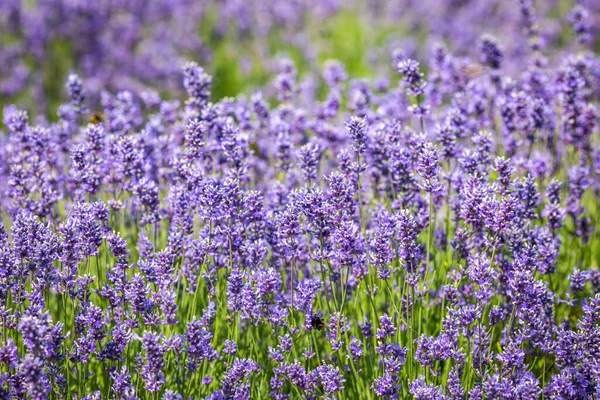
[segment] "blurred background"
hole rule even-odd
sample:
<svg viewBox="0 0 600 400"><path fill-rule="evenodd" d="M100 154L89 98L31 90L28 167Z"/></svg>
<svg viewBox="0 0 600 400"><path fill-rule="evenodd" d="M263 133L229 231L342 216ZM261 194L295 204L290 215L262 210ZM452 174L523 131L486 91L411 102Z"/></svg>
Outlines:
<svg viewBox="0 0 600 400"><path fill-rule="evenodd" d="M325 60L336 59L344 65L349 76L355 79L385 79L393 71L392 56L394 50L421 61L432 60L436 46L442 45L455 56L477 59L477 42L484 32L495 36L505 52L505 59L514 62L532 46L523 30L536 30L538 45L547 56L547 63L557 62L579 45L573 39L578 21L597 29L600 1L542 0L381 0L359 1L331 0L37 0L0 0L0 108L13 103L35 115L55 120L57 107L66 96L64 87L67 75L73 71L82 78L89 102L97 101L101 91L131 90L135 93L154 88L164 99L177 98L183 93L181 68L187 60L197 61L213 77L213 94L214 99L250 92L267 84L281 56L295 61L304 88L312 88L316 96L323 96L321 71ZM519 73L515 66L508 63L503 65L504 73ZM586 48L598 52L598 43L585 43ZM578 11L578 4L586 8Z"/></svg>

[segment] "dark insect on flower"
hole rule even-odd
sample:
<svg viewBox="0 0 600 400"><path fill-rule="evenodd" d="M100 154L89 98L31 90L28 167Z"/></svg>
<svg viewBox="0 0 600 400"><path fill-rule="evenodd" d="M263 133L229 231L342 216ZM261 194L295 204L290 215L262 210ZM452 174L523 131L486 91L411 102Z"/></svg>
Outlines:
<svg viewBox="0 0 600 400"><path fill-rule="evenodd" d="M95 112L90 118L89 122L95 125L98 125L102 123L105 119L105 115L101 112Z"/></svg>
<svg viewBox="0 0 600 400"><path fill-rule="evenodd" d="M325 329L326 325L323 319L318 315L314 315L311 320L311 324L312 328L316 329L320 331L324 329Z"/></svg>

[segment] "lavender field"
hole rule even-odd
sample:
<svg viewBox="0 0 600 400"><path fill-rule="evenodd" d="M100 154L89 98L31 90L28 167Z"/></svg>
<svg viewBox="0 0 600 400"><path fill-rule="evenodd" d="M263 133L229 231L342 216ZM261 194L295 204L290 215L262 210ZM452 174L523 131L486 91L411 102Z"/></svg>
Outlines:
<svg viewBox="0 0 600 400"><path fill-rule="evenodd" d="M600 399L600 2L587 0L261 0L0 0L0 399L212 399L386 399L457 400Z"/></svg>

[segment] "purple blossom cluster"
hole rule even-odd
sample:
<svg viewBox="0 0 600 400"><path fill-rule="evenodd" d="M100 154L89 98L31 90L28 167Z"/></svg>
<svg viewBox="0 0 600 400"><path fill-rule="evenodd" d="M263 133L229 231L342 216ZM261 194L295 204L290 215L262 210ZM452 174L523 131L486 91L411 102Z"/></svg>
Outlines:
<svg viewBox="0 0 600 400"><path fill-rule="evenodd" d="M140 399L365 398L434 400L441 399L591 399L600 397L600 255L597 249L600 187L600 59L593 51L595 9L580 3L563 20L572 27L574 52L563 58L552 55L534 3L522 0L512 5L514 16L504 15L504 6L490 12L496 21L511 20L518 31L518 43L506 43L501 35L480 34L469 55L439 45L419 63L407 48L393 49L390 75L371 80L353 77L339 60L323 63L321 87L307 85L293 61L283 58L268 84L253 93L218 99L212 95L213 80L207 69L194 62L178 63L182 99L148 91L131 90L91 92L86 82L98 79L109 87L105 69L82 53L81 62L99 69L68 74L56 119L36 118L14 104L3 108L4 135L0 136L0 326L0 398ZM99 5L93 13L70 4L50 9L49 18L67 19L65 34L79 33L80 18L110 36L115 18ZM200 11L177 2L164 1L181 33L160 25L164 9L148 9L144 16L156 24L160 43L173 41L159 33L184 34ZM476 10L440 5L458 17L431 30L462 32L459 22ZM124 12L120 35L135 41L143 24ZM22 31L21 18L43 15L21 9L17 1L8 19L17 33ZM38 25L41 44L53 40L59 29L46 19ZM221 11L232 7L239 22L254 15L241 3L226 1ZM268 8L291 17L297 8ZM94 113L91 97L99 97L102 113ZM410 12L430 21L417 5ZM102 57L120 54L119 45ZM120 72L137 76L136 69Z"/></svg>

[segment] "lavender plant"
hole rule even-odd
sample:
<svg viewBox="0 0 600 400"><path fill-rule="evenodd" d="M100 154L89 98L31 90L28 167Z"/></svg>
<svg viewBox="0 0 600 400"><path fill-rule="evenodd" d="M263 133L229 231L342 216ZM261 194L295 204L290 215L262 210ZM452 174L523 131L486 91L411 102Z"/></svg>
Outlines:
<svg viewBox="0 0 600 400"><path fill-rule="evenodd" d="M230 98L215 95L210 63L184 62L174 55L168 68L178 65L179 88L167 93L132 87L125 80L121 91L95 90L119 85L99 57L90 69L66 75L57 115L44 119L14 104L3 108L4 133L0 138L0 325L0 397L8 399L320 399L600 399L600 269L599 233L600 159L599 113L600 61L594 52L597 9L582 2L560 16L561 30L548 35L540 21L548 10L525 0L490 11L493 32L473 31L459 23L477 10L459 5L437 5L457 17L423 29L432 33L455 32L448 46L431 46L429 58L406 43L386 54L389 65L372 80L356 76L340 61L326 60L314 85L290 58L280 58L268 82ZM268 35L260 29L303 31L297 10L315 2L325 14L338 10L335 2L317 1L268 10L279 18L273 26L248 25L264 14L229 0L216 11L234 14L240 29ZM88 23L104 32L118 32L101 23L119 21L100 6L96 13L56 7L54 18L64 14L68 30L81 28L71 14L97 16ZM425 1L408 9L417 25L435 20ZM180 23L199 17L193 7L184 17L185 3L164 1ZM21 33L20 17L37 13L15 5L5 22ZM143 80L148 77L126 67L117 76ZM51 37L59 33L51 22L39 25ZM155 21L167 11L150 9L146 18ZM387 6L369 8L370 18L376 18ZM125 38L137 43L138 25ZM465 50L463 33L477 45ZM106 39L95 30L87 38ZM402 18L390 14L380 20Z"/></svg>

